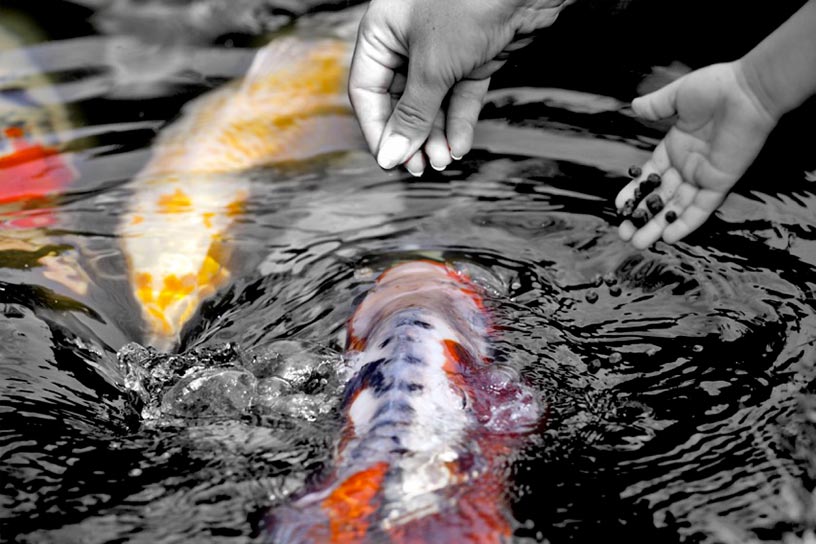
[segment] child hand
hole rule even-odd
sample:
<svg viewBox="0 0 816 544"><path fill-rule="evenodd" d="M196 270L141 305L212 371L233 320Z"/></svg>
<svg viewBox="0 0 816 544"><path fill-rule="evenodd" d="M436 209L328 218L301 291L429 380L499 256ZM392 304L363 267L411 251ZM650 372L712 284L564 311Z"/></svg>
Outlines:
<svg viewBox="0 0 816 544"><path fill-rule="evenodd" d="M550 25L568 0L373 0L360 25L349 80L349 95L367 141L382 168L389 169L403 163L412 174L419 175L425 170L425 154L435 169L442 170L455 158L460 158L471 149L474 128L492 75L503 64L506 53L523 45L518 36Z"/></svg>
<svg viewBox="0 0 816 544"><path fill-rule="evenodd" d="M619 226L620 237L643 250L661 237L668 243L676 242L700 227L719 206L756 157L778 119L767 110L750 86L739 62L712 65L693 72L652 93L633 100L632 107L637 115L654 121L677 115L677 122L654 151L652 157L643 167L641 175L621 190L616 199L616 207L621 210L633 196L640 182L655 172L663 178L655 192L664 206L661 211L653 196L649 208L645 197L637 207L647 211L648 222L638 228L628 219Z"/></svg>

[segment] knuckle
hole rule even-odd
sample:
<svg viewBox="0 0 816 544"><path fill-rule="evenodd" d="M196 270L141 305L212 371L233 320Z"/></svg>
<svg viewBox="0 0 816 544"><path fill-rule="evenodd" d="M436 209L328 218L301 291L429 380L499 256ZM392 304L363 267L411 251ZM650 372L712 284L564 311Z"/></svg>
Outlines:
<svg viewBox="0 0 816 544"><path fill-rule="evenodd" d="M401 101L398 104L394 112L394 118L398 123L412 127L425 127L431 124L433 120L433 116L427 111L409 102Z"/></svg>

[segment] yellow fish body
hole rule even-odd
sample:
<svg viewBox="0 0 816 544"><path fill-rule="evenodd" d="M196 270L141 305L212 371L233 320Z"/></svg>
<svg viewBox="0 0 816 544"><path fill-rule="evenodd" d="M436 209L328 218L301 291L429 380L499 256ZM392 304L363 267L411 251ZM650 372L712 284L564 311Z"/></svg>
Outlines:
<svg viewBox="0 0 816 544"><path fill-rule="evenodd" d="M195 314L201 302L230 279L227 233L250 195L250 183L246 172L255 168L308 159L326 153L363 147L346 95L346 87L351 46L346 40L332 39L315 41L287 38L261 48L246 77L196 99L184 108L182 117L159 135L152 158L131 184L134 194L122 221L120 236L128 265L133 294L140 305L148 328L147 341L158 349L167 350L177 343L184 324Z"/></svg>

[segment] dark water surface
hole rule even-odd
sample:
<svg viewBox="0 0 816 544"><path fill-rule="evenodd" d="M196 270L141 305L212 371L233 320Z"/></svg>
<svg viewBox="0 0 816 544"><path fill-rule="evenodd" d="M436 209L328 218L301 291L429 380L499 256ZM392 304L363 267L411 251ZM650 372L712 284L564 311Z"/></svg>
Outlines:
<svg viewBox="0 0 816 544"><path fill-rule="evenodd" d="M499 328L497 357L524 377L547 407L548 419L507 468L518 541L593 542L603 539L657 542L809 541L816 521L811 495L816 466L807 458L815 419L811 401L816 337L816 227L813 160L783 131L715 218L686 242L637 251L618 240L613 201L630 164L643 162L665 128L638 122L625 105L653 63L679 58L659 49L637 63L620 61L620 80L592 79L593 65L554 72L550 81L540 73L550 43L568 34L573 19L510 67L485 107L474 152L442 174L430 171L419 181L402 172L382 172L364 150L252 173L252 196L229 241L237 262L230 285L208 301L186 329L180 357L168 358L127 343L142 341L142 326L116 236L117 221L131 193L127 183L147 160L152 139L187 100L245 72L256 46L303 13L337 8L316 3L236 2L229 16L198 20L185 2L55 2L51 17L35 13L50 35L22 48L0 51L0 85L6 94L37 69L50 75L71 123L53 133L78 175L56 205L57 223L32 237L28 246L5 245L0 255L0 540L27 542L242 542L260 540L256 526L264 510L302 487L329 461L341 421L335 409L341 385L336 374L345 320L379 271L402 257L440 256L468 267L485 290ZM52 251L86 275L87 291L71 290L71 281L55 281L38 259ZM179 21L173 34L154 23L156 5L171 10L159 19ZM189 370L206 385L196 393L182 377Z"/></svg>

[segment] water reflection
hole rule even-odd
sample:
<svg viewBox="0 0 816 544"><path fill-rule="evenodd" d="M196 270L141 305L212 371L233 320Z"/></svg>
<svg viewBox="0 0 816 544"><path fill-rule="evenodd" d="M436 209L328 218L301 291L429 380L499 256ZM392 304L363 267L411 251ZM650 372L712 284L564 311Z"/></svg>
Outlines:
<svg viewBox="0 0 816 544"><path fill-rule="evenodd" d="M768 170L759 168L712 222L686 243L637 252L617 239L611 202L630 163L639 162L660 132L638 123L618 100L591 94L527 88L502 90L491 95L473 153L447 171L416 180L400 172L381 172L366 152L336 153L301 165L279 165L255 171L246 181L251 194L229 240L236 262L224 291L206 302L185 330L181 360L204 371L210 385L216 373L202 353L231 345L244 363L283 341L318 347L328 360L341 349L345 323L355 298L367 290L377 273L400 257L422 255L468 264L485 289L499 329L495 356L527 380L548 408L546 425L509 465L517 539L564 542L616 537L691 542L779 540L788 530L800 535L813 521L791 507L790 497L813 468L788 445L806 443L808 429L799 401L814 379L814 230L812 181L793 167L775 171L787 191L754 190ZM104 52L123 38L112 28L110 36L88 36L26 48L64 93L51 103L72 103L88 117L82 124L44 130L60 143L77 176L53 204L57 226L35 231L31 250L0 255L2 415L2 531L32 542L182 539L221 541L260 540L254 520L321 471L337 438L339 419L330 409L331 374L322 388L288 389L262 410L234 402L227 413L185 413L200 405L182 372L168 375L152 413L161 424L144 424L144 405L127 386L114 351L140 336L141 320L115 230L133 195L126 184L148 162L151 140L184 103L247 66L251 53L202 40L187 50L196 59L187 75L164 73L138 102L116 92L108 77L118 68ZM38 258L69 254L85 273L85 294L48 277ZM0 67L16 66L22 79L37 70L9 64L23 49L0 53ZM281 361L306 369L297 349ZM244 379L245 374L228 365L226 377ZM254 373L254 387L275 376Z"/></svg>

